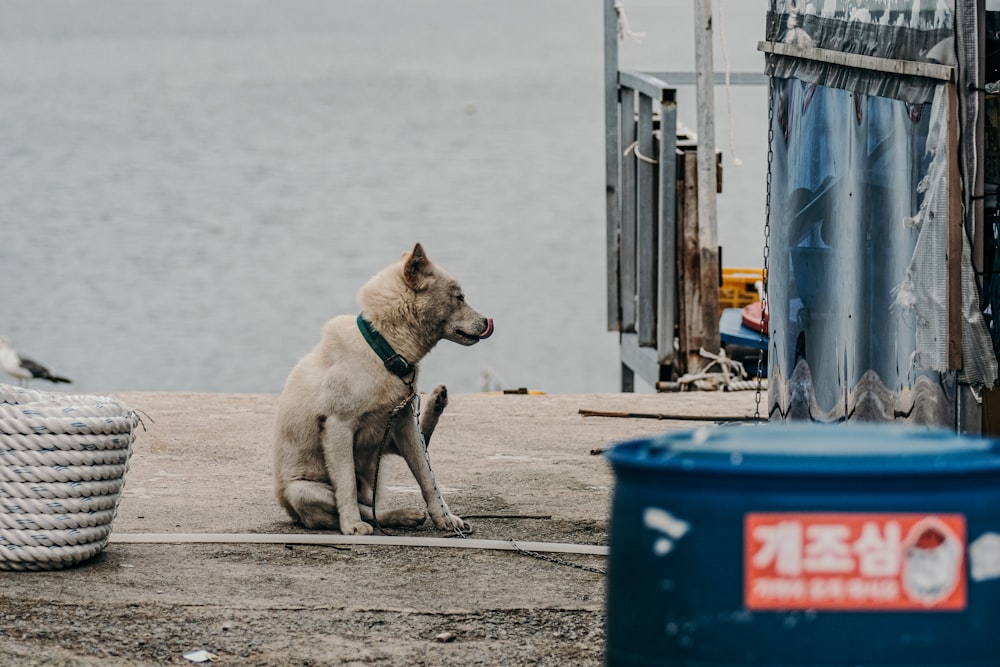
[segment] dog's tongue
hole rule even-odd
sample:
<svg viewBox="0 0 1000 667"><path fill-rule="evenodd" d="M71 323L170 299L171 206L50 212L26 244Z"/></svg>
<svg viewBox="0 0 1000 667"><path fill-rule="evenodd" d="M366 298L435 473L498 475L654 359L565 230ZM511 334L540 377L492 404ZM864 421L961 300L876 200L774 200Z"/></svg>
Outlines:
<svg viewBox="0 0 1000 667"><path fill-rule="evenodd" d="M494 330L493 318L487 318L487 327L483 333L479 335L479 339L482 340L488 338L493 334Z"/></svg>

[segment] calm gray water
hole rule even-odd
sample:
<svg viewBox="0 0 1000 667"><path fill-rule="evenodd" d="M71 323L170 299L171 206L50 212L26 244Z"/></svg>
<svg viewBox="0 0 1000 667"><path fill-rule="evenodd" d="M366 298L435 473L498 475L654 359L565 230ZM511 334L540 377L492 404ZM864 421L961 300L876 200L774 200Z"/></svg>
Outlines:
<svg viewBox="0 0 1000 667"><path fill-rule="evenodd" d="M367 278L420 240L431 257L463 280L471 304L496 319L497 335L471 350L444 342L424 361L422 386L445 382L455 392L522 386L549 392L618 391L618 338L605 327L602 3L598 0L78 0L6 0L0 10L0 120L0 261L4 268L0 328L26 354L75 379L74 391L114 392L131 390L277 392L295 361L316 343L322 323L331 315L356 312L355 291ZM762 245L766 91L761 87L733 88L735 143L743 167L727 167L718 220L726 265L759 265ZM648 32L644 42L623 44L623 65L686 71L693 68L692 1L625 2L633 28ZM761 71L762 58L753 50L762 33L764 0L723 0L721 21L733 70ZM719 146L731 161L725 90L717 94ZM694 91L681 88L680 117L695 127Z"/></svg>

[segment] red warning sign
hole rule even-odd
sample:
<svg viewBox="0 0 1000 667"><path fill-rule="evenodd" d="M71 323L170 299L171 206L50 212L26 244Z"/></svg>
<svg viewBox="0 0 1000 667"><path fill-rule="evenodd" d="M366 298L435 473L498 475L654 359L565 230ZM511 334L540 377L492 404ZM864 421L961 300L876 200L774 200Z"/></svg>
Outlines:
<svg viewBox="0 0 1000 667"><path fill-rule="evenodd" d="M959 514L825 513L750 513L745 516L744 549L744 598L747 609L768 610L808 609L825 610L962 610L966 607L965 546L965 518Z"/></svg>

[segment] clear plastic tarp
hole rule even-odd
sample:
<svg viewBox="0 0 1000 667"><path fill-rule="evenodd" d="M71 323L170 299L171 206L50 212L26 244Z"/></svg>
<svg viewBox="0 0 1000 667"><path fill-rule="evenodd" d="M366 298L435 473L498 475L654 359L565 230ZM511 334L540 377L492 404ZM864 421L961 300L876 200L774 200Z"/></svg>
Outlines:
<svg viewBox="0 0 1000 667"><path fill-rule="evenodd" d="M946 240L946 175L932 168L940 137L940 109L933 103L915 104L787 79L771 79L774 90L771 235L770 239L769 302L771 329L769 372L772 418L877 421L912 419L926 424L953 421L954 383L946 363Z"/></svg>
<svg viewBox="0 0 1000 667"><path fill-rule="evenodd" d="M803 55L769 55L767 68L771 79L771 195L768 294L770 315L769 392L770 418L822 421L893 421L955 427L958 381L992 384L996 377L996 361L979 307L979 295L969 257L969 234L962 234L962 320L949 322L948 271L949 214L955 197L967 196L949 166L960 157L970 161L950 133L949 81L868 67L848 67L816 56L812 47L880 59L953 65L964 57L956 44L955 2L942 0L820 0L814 1L772 0L766 27L767 41L797 46ZM966 368L961 371L949 359L949 334L960 327Z"/></svg>

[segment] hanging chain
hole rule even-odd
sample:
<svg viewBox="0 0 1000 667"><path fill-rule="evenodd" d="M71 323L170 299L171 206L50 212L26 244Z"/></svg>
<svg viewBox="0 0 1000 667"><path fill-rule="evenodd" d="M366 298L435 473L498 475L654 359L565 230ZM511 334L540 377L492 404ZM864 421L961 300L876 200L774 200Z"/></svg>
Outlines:
<svg viewBox="0 0 1000 667"><path fill-rule="evenodd" d="M774 108L777 97L775 93L775 79L769 78L768 112L768 138L765 213L763 260L763 290L761 308L760 331L760 343L758 353L754 419L756 424L760 423L760 407L762 391L764 363L764 347L769 346L768 325L768 300L769 256L770 252L769 244L771 220L772 172L774 149Z"/></svg>

